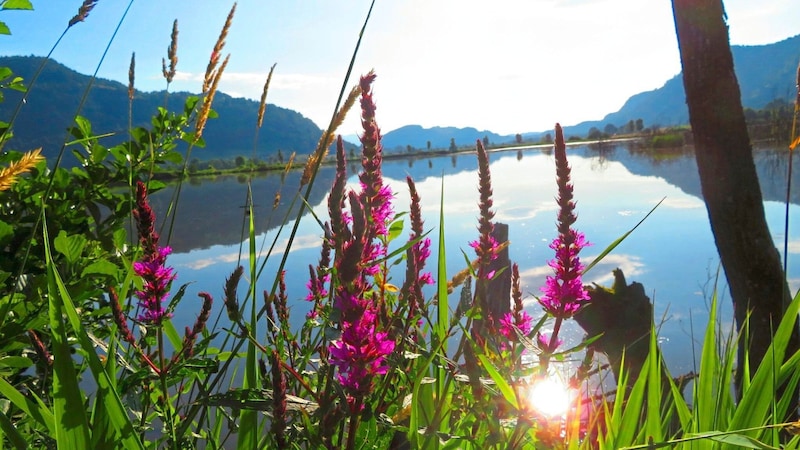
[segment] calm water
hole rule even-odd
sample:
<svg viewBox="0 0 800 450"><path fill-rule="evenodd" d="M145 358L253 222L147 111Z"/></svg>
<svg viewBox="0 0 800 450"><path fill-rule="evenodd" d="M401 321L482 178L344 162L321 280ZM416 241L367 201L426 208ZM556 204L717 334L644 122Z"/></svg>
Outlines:
<svg viewBox="0 0 800 450"><path fill-rule="evenodd" d="M629 144L605 144L602 148L582 146L568 148L577 203L578 221L576 225L594 245L581 254L586 263L643 218L662 198L666 199L633 234L585 276L585 283L612 284L611 269L621 268L629 282L640 282L655 305L656 323L662 322L659 335L662 349L675 374L692 370L692 339L699 358L699 344L708 316L708 305L719 262L702 200L694 157L691 152L640 152ZM200 306L195 293L206 290L219 300L214 308L222 308L222 285L239 260L247 186L239 178L230 177L184 185L172 244L175 252L168 260L177 269L179 284L192 282L176 315L178 322L192 322ZM545 262L553 257L548 245L555 235L556 193L554 161L551 150L536 148L522 151L498 151L490 154L496 220L509 224L510 258L519 264L527 306L531 315L540 315L535 297L550 271ZM422 198L424 219L433 237L438 235L439 203L443 195L448 274L464 269L463 250L474 256L467 243L477 237L477 163L475 154L463 154L453 157L384 161L384 176L396 194L396 211L407 211L409 201L404 177L412 175ZM262 250L260 264L274 240L276 244L257 290L269 289L289 231L275 228L285 216L297 217L288 207L298 186L299 174L293 172L282 177L276 173L253 180L257 247ZM304 215L287 264L287 283L295 321L301 321L307 309L304 298L309 265L317 262L322 231L312 215ZM755 153L765 201L764 205L775 243L782 250L787 153L764 147ZM799 286L800 220L796 195L790 208L789 278L793 291ZM309 203L321 221L327 217L326 195L333 178L333 168L322 168ZM723 323L731 322L730 301L725 287L720 291ZM578 342L582 333L577 326L571 328L568 343ZM152 199L158 211L167 197L166 191ZM271 209L277 191L282 199L277 209ZM246 265L248 242L244 241L242 262ZM432 270L436 259L436 243L428 268ZM358 180L352 175L349 181L355 187Z"/></svg>

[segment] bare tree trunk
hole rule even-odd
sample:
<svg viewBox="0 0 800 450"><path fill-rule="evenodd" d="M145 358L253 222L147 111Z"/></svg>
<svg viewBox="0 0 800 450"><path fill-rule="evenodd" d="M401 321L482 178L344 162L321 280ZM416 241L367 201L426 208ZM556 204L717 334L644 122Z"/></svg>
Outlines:
<svg viewBox="0 0 800 450"><path fill-rule="evenodd" d="M737 391L740 395L744 348L749 351L751 372L755 370L763 358L790 298L779 256L768 229L741 102L741 96L734 70L722 0L672 0L673 10L683 70L683 77L702 190L716 244L730 289L737 325L740 330L750 312L748 341L740 346ZM800 335L796 326L786 354L791 354L798 349ZM793 417L797 409L797 394L790 410Z"/></svg>

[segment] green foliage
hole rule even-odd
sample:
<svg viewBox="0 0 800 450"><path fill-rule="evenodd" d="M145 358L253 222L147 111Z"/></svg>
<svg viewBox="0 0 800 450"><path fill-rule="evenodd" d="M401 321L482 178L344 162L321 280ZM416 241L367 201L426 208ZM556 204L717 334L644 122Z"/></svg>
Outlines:
<svg viewBox="0 0 800 450"><path fill-rule="evenodd" d="M651 141L650 146L654 148L681 148L684 144L684 137L683 133L670 133L666 134L661 134L654 136Z"/></svg>
<svg viewBox="0 0 800 450"><path fill-rule="evenodd" d="M32 10L33 6L30 0L2 0L0 3L0 11L9 10ZM4 22L0 21L0 35L10 35L11 31L7 25ZM0 95L0 101L2 101L2 97Z"/></svg>

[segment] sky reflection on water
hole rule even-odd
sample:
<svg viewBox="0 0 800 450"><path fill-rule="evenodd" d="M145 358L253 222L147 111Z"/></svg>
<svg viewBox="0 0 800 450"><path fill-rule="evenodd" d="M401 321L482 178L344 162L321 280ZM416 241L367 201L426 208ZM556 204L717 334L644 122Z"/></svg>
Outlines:
<svg viewBox="0 0 800 450"><path fill-rule="evenodd" d="M654 311L663 352L675 374L692 371L691 341L695 339L695 353L699 358L699 344L708 316L708 307L719 262L703 202L699 197L699 183L693 155L689 152L646 154L618 144L599 150L584 145L568 149L577 204L577 227L593 245L583 251L581 258L586 264L643 218L660 200L665 199L652 215L584 278L584 282L611 285L611 269L621 268L629 282L641 282L655 306ZM541 313L535 298L550 271L545 263L554 256L548 246L555 235L556 193L554 158L548 149L529 149L519 154L515 151L490 153L495 219L509 225L510 259L519 264L526 307L533 316ZM467 243L477 238L477 165L474 153L430 159L384 161L384 176L396 194L395 211L408 211L409 198L404 175L413 175L423 204L422 215L434 241L438 235L439 200L443 194L448 275L464 269L463 251L472 258L474 253ZM198 291L206 290L219 300L214 308L221 308L222 286L238 262L240 245L215 245L208 241L203 248L175 253L168 260L178 271L177 285L193 281L176 315L178 321L193 321L201 301L190 301ZM287 283L294 322L300 324L308 308L304 300L309 264L317 263L322 232L317 222L307 213L302 220L287 263ZM800 284L800 271L793 268L800 249L798 206L790 206L789 278L793 292ZM768 199L764 206L777 247L783 248L784 203ZM270 287L288 235L289 227L282 232L258 285L258 293ZM327 175L312 208L321 221L328 217L325 192L330 186ZM774 156L756 158L762 178L765 170L772 174L780 172L781 158ZM726 289L720 289L721 320L726 327L732 321L730 302ZM205 197L211 204L216 189L231 189L231 180L205 184ZM257 235L257 248L269 248L275 236L276 228ZM580 328L573 326L564 345L575 345L581 338ZM427 270L435 270L437 246L434 242ZM765 198L774 197L780 192L779 185L765 188ZM402 284L403 271L398 270L393 284ZM246 265L248 242L244 242L242 264ZM357 178L350 176L349 185L357 188ZM197 214L189 208L183 208L180 214ZM256 199L256 203L271 203L272 199ZM290 202L290 196L284 193L283 202ZM237 186L244 194L246 185ZM457 295L449 301L454 307Z"/></svg>

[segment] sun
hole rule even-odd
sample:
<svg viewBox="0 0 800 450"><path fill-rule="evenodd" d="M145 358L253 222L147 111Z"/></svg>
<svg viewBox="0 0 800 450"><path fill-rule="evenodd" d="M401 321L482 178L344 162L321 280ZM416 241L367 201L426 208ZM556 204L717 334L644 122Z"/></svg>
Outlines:
<svg viewBox="0 0 800 450"><path fill-rule="evenodd" d="M528 389L527 400L530 406L536 411L550 417L565 416L569 410L574 396L570 388L559 379L551 377L546 377L537 380L532 383Z"/></svg>

